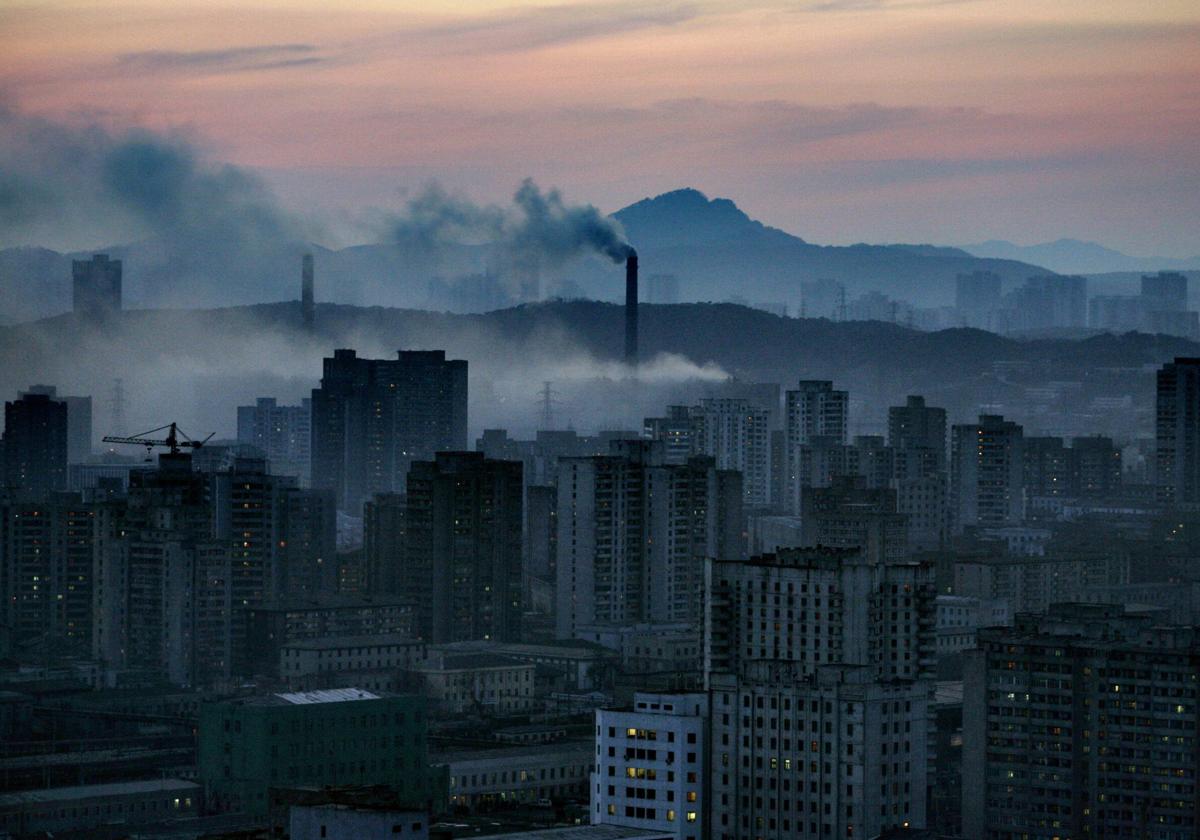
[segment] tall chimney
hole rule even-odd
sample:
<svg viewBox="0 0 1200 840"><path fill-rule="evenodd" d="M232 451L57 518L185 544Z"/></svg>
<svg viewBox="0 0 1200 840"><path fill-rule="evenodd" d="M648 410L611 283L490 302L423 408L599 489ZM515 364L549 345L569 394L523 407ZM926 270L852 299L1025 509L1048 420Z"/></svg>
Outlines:
<svg viewBox="0 0 1200 840"><path fill-rule="evenodd" d="M638 362L638 258L636 253L631 253L626 259L625 338L625 362L631 366L636 366Z"/></svg>
<svg viewBox="0 0 1200 840"><path fill-rule="evenodd" d="M303 327L312 330L315 320L314 283L314 262L312 254L304 254L302 261L302 274L301 307Z"/></svg>

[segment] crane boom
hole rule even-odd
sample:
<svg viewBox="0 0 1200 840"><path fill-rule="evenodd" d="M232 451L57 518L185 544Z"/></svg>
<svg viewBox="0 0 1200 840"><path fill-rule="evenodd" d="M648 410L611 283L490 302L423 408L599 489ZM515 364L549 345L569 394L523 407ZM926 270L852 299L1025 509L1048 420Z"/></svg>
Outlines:
<svg viewBox="0 0 1200 840"><path fill-rule="evenodd" d="M186 448L195 450L201 448L216 433L212 433L202 440L193 440L178 428L177 423L173 423L129 437L119 436L106 436L102 438L103 442L112 443L144 446L149 450L154 447L161 447L168 448L171 454L178 454L180 450ZM148 437L164 430L168 431L166 438L161 439Z"/></svg>

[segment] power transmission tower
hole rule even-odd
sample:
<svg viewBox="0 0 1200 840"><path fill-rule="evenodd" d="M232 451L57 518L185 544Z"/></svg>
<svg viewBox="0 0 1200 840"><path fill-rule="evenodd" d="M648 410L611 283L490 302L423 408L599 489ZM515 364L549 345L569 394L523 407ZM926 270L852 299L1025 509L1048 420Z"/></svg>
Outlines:
<svg viewBox="0 0 1200 840"><path fill-rule="evenodd" d="M539 428L542 430L552 430L554 419L554 406L557 401L555 398L555 391L553 390L551 381L544 381L540 398L540 424Z"/></svg>

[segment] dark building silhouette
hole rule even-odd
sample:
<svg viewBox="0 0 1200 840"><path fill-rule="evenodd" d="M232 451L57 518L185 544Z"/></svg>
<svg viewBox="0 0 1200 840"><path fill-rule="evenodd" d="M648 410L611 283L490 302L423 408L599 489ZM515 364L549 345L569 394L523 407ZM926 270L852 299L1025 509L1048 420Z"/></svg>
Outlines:
<svg viewBox="0 0 1200 840"><path fill-rule="evenodd" d="M905 405L889 407L888 416L888 446L898 451L917 450L929 450L933 455L936 470L943 471L946 465L946 449L947 417L945 409L927 406L923 396L908 396Z"/></svg>
<svg viewBox="0 0 1200 840"><path fill-rule="evenodd" d="M9 627L15 644L23 649L33 647L48 654L53 651L88 656L92 630L93 532L94 507L81 502L78 494L60 493L34 501L16 501L0 505L0 623Z"/></svg>
<svg viewBox="0 0 1200 840"><path fill-rule="evenodd" d="M436 643L482 639L517 641L520 635L523 507L522 468L521 462L492 460L473 452L440 452L434 461L416 461L408 474L403 546L395 576L399 596L411 598L417 605L417 624L423 639Z"/></svg>
<svg viewBox="0 0 1200 840"><path fill-rule="evenodd" d="M113 312L120 311L122 307L122 262L118 260L110 260L106 254L96 254L89 260L75 260L72 265L73 273L73 309L76 314L92 318L101 317Z"/></svg>
<svg viewBox="0 0 1200 840"><path fill-rule="evenodd" d="M978 271L967 274L959 274L956 278L955 307L963 321L964 326L988 329L992 327L993 312L1000 307L1002 292L1002 279L998 274L986 271Z"/></svg>
<svg viewBox="0 0 1200 840"><path fill-rule="evenodd" d="M3 440L5 485L23 498L30 499L46 498L52 492L65 490L67 481L68 425L68 405L43 393L26 393L17 400L5 404L5 428Z"/></svg>
<svg viewBox="0 0 1200 840"><path fill-rule="evenodd" d="M1157 373L1156 419L1156 481L1162 501L1182 505L1200 503L1200 357L1177 357L1173 362L1165 364Z"/></svg>
<svg viewBox="0 0 1200 840"><path fill-rule="evenodd" d="M399 493L381 493L374 496L363 505L364 532L363 550L366 569L368 591L374 594L394 594L399 591L398 574L402 558L406 504L404 495Z"/></svg>
<svg viewBox="0 0 1200 840"><path fill-rule="evenodd" d="M304 254L302 261L302 278L301 299L302 321L305 328L311 330L315 325L314 272L314 262L312 254Z"/></svg>
<svg viewBox="0 0 1200 840"><path fill-rule="evenodd" d="M338 349L332 358L326 358L320 387L312 391L312 486L334 490L339 507L357 516L364 501L375 494L400 490L412 461L431 458L439 451L467 449L467 361L446 359L444 351L399 351L397 360L359 358L354 350Z"/></svg>
<svg viewBox="0 0 1200 840"><path fill-rule="evenodd" d="M38 384L31 387L19 395L32 394L44 394L56 401L65 403L67 407L68 437L68 464L84 463L92 453L92 439L93 431L92 398L88 396L58 396L56 386Z"/></svg>

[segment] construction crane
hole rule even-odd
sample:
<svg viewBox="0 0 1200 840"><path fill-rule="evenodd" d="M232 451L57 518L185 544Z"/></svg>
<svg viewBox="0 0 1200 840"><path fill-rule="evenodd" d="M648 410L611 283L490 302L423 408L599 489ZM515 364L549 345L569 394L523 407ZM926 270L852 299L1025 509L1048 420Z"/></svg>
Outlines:
<svg viewBox="0 0 1200 840"><path fill-rule="evenodd" d="M147 461L150 457L150 452L155 446L168 448L172 455L179 454L181 449L190 449L195 450L200 448L216 433L211 434L202 440L193 440L178 428L176 423L172 422L168 425L147 431L131 437L113 436L106 436L102 438L102 442L145 446L147 453ZM149 436L167 429L168 433L165 439L156 439Z"/></svg>

